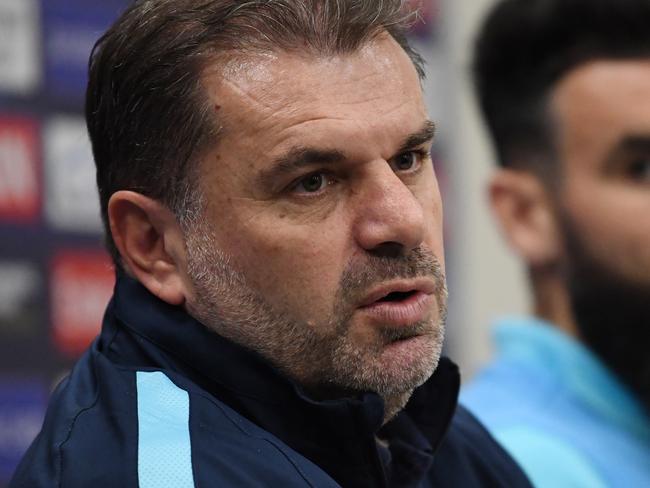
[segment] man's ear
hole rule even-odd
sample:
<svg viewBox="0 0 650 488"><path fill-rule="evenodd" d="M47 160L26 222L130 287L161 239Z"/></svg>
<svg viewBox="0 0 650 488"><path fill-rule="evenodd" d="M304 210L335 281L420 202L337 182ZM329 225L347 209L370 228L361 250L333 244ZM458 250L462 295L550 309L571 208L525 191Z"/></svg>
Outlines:
<svg viewBox="0 0 650 488"><path fill-rule="evenodd" d="M489 185L489 198L493 212L510 247L531 267L537 267L555 264L561 256L561 241L552 201L546 187L533 172L501 168L494 174Z"/></svg>
<svg viewBox="0 0 650 488"><path fill-rule="evenodd" d="M189 291L185 280L186 258L183 235L172 211L160 202L133 191L118 191L111 196L108 206L108 215L112 236L126 269L153 294L165 302L175 305L183 305Z"/></svg>

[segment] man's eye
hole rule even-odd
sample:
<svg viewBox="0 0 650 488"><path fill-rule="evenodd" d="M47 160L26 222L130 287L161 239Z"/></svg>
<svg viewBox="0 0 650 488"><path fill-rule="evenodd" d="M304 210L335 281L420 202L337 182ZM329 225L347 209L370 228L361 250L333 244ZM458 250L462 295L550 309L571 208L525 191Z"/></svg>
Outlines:
<svg viewBox="0 0 650 488"><path fill-rule="evenodd" d="M642 158L640 158L634 161L631 165L629 169L629 173L633 179L638 180L646 181L650 181L650 156Z"/></svg>
<svg viewBox="0 0 650 488"><path fill-rule="evenodd" d="M415 169L419 164L421 159L424 159L425 154L417 151L411 151L400 154L392 159L391 163L395 171L409 171Z"/></svg>
<svg viewBox="0 0 650 488"><path fill-rule="evenodd" d="M417 162L416 154L412 152L408 152L400 155L395 158L395 168L402 171L408 170L414 167Z"/></svg>
<svg viewBox="0 0 650 488"><path fill-rule="evenodd" d="M323 173L313 173L299 180L293 188L295 192L302 193L316 193L322 190L331 183L327 175Z"/></svg>

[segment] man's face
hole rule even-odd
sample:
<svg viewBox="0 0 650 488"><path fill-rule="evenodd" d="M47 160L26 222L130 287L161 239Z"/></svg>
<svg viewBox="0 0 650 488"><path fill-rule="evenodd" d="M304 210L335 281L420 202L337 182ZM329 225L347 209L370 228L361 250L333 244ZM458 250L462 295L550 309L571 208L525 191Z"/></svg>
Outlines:
<svg viewBox="0 0 650 488"><path fill-rule="evenodd" d="M188 267L195 294L187 300L190 312L213 330L264 355L283 371L318 394L326 395L348 390L374 390L387 398L408 394L434 371L440 353L446 297L443 256L441 202L429 152L433 126L427 119L417 74L409 58L392 39L384 35L353 54L324 58L280 53L230 62L204 77L209 94L223 126L218 147L201 163L201 188L206 209L196 226L187 233Z"/></svg>
<svg viewBox="0 0 650 488"><path fill-rule="evenodd" d="M558 201L567 249L567 279L578 327L586 343L634 388L650 408L650 241L650 60L637 61L599 61L585 65L573 71L558 84L552 102L558 126L560 160L562 164L562 181Z"/></svg>

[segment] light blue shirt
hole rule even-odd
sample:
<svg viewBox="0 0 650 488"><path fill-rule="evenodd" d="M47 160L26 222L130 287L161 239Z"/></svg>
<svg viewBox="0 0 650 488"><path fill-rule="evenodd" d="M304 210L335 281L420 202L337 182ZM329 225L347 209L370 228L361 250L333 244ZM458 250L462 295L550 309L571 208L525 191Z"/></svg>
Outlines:
<svg viewBox="0 0 650 488"><path fill-rule="evenodd" d="M650 487L650 418L626 387L585 347L550 324L531 318L507 318L498 323L494 333L497 349L496 359L478 374L461 392L461 402L473 412L521 465L535 486L544 488L581 487Z"/></svg>

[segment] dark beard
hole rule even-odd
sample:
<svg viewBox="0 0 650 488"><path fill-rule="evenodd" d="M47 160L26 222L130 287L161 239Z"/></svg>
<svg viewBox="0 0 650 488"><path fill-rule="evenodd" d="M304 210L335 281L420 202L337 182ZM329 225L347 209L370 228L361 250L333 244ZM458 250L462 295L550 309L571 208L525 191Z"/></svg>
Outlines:
<svg viewBox="0 0 650 488"><path fill-rule="evenodd" d="M605 266L592 257L587 247L570 225L565 225L564 233L568 256L567 281L572 305L579 331L585 343L633 392L650 414L650 283L633 282Z"/></svg>

